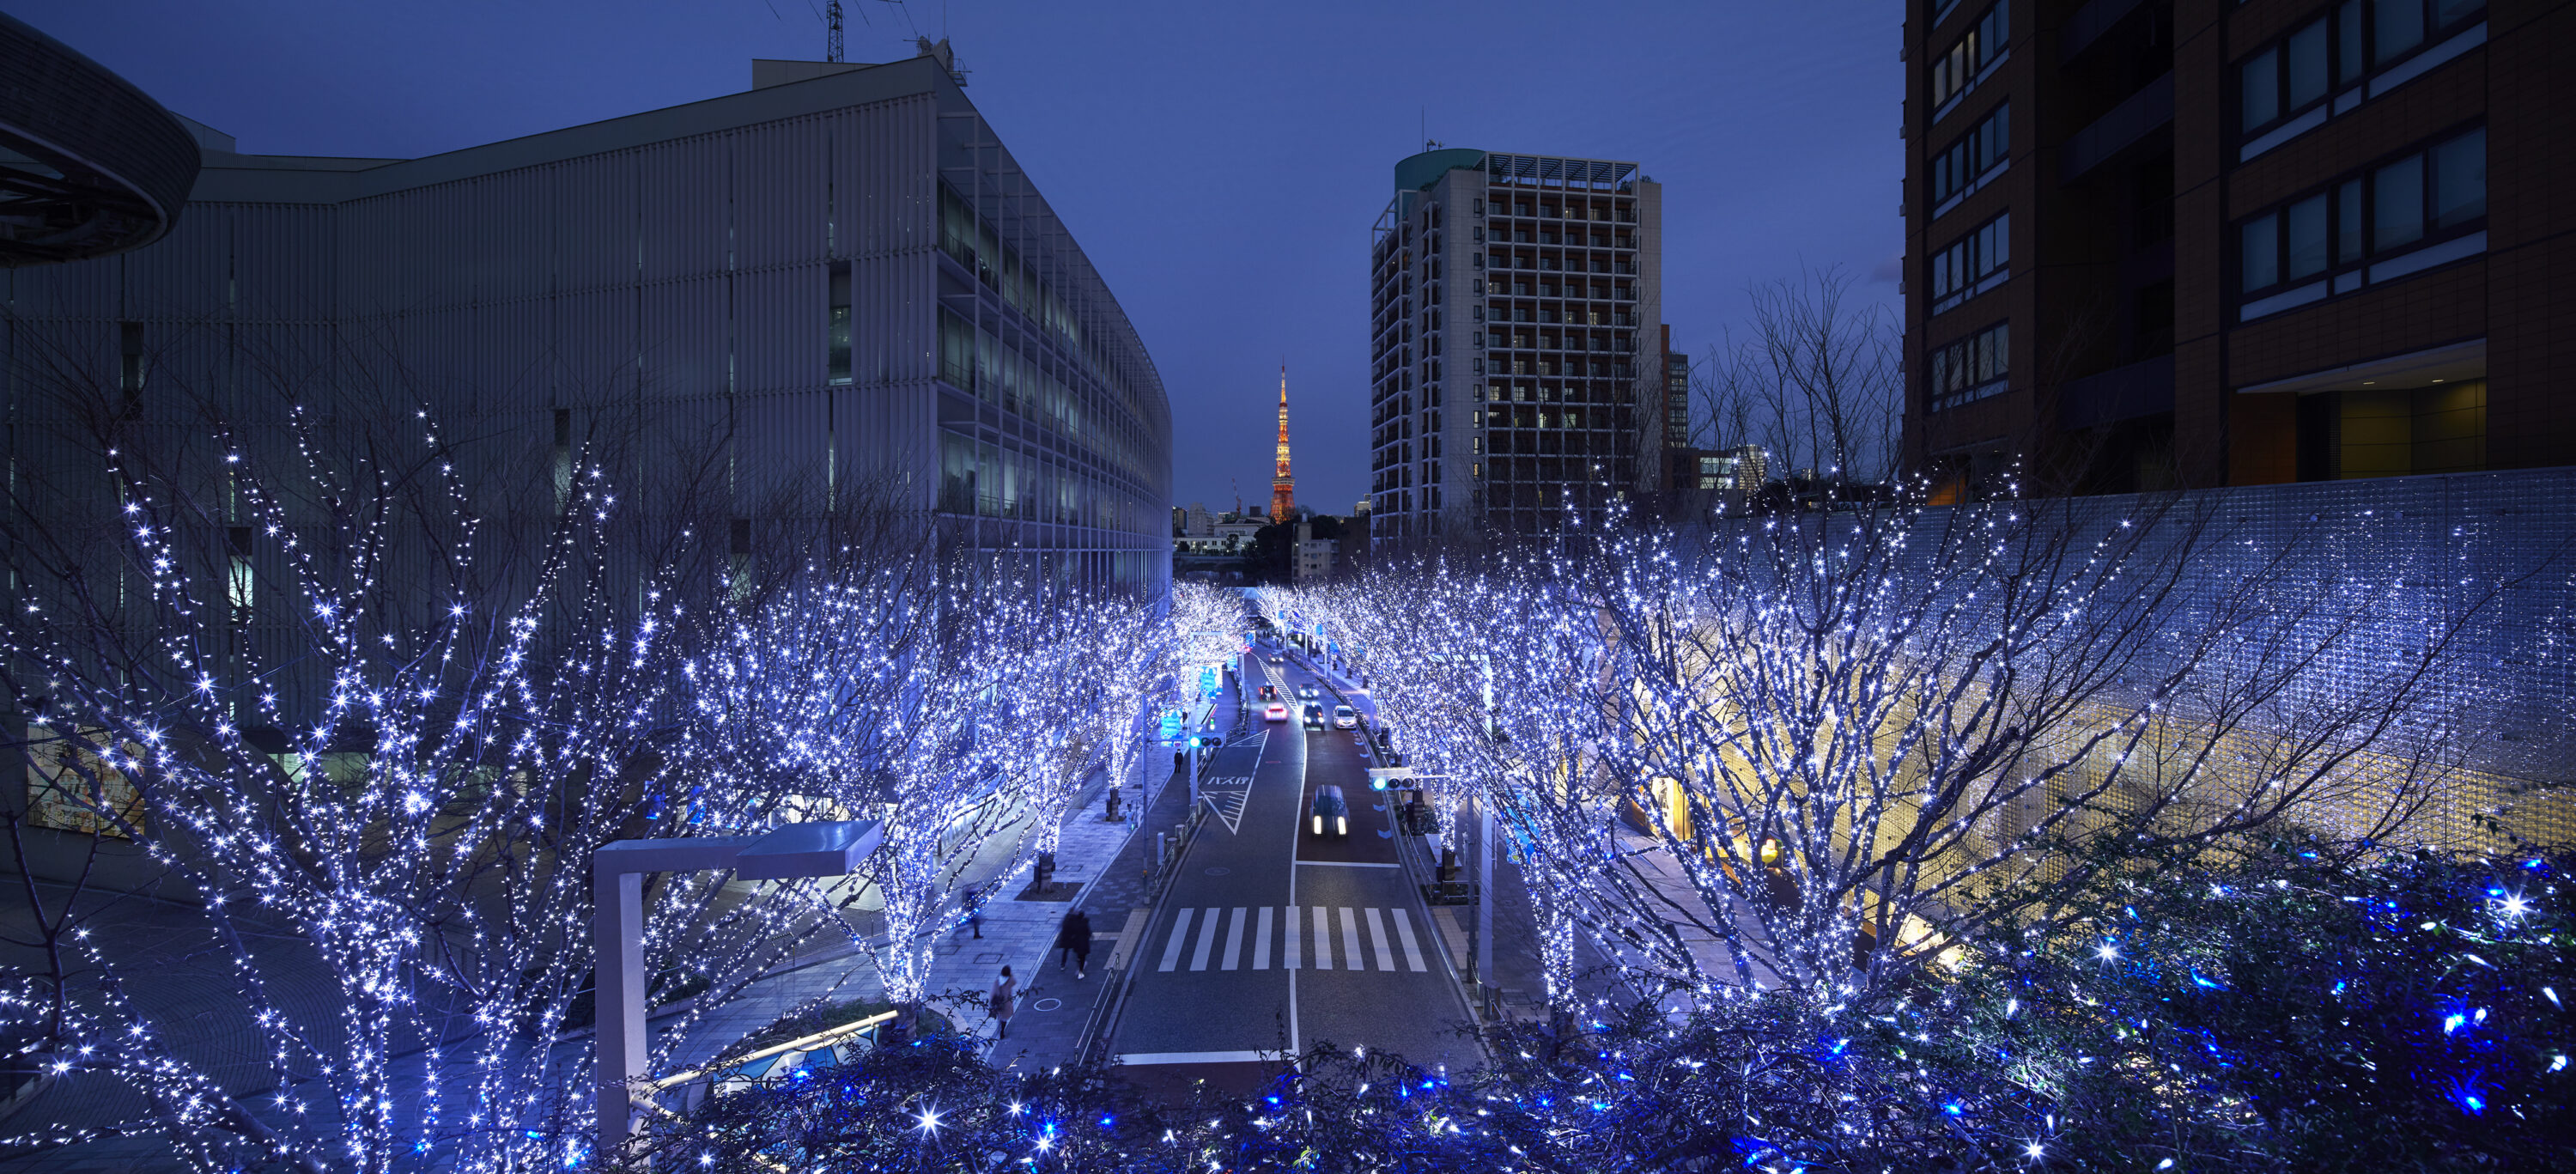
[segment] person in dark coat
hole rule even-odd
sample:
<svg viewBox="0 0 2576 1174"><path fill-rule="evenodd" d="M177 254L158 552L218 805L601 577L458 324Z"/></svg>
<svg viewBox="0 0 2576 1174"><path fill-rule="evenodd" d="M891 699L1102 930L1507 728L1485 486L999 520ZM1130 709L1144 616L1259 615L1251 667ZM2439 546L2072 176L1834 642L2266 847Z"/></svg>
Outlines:
<svg viewBox="0 0 2576 1174"><path fill-rule="evenodd" d="M1055 945L1059 951L1059 971L1063 968L1068 953L1074 958L1078 980L1087 977L1087 959L1091 950L1092 930L1086 914L1080 907L1070 910L1061 922Z"/></svg>

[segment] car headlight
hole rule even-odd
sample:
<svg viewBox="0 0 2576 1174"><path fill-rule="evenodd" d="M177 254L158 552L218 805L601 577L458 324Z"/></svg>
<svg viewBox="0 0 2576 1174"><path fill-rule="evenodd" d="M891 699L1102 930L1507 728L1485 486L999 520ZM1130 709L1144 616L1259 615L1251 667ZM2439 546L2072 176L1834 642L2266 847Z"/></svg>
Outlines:
<svg viewBox="0 0 2576 1174"><path fill-rule="evenodd" d="M1321 835L1323 830L1323 817L1319 815L1314 817L1314 834Z"/></svg>
<svg viewBox="0 0 2576 1174"><path fill-rule="evenodd" d="M1347 820L1343 817L1336 817L1336 835L1347 835Z"/></svg>

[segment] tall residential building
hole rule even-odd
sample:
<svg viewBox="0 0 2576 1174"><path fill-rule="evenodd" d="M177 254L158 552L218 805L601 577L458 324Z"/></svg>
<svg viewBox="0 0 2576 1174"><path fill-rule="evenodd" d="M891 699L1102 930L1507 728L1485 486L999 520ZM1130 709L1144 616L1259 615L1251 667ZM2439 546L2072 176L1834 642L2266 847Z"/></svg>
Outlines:
<svg viewBox="0 0 2576 1174"><path fill-rule="evenodd" d="M1294 508L1294 481L1291 469L1286 370L1283 362L1280 379L1274 478L1270 517L1283 522L1292 516Z"/></svg>
<svg viewBox="0 0 2576 1174"><path fill-rule="evenodd" d="M2038 491L2083 493L2563 465L2576 450L2576 398L2565 391L2576 348L2576 302L2557 275L2576 268L2576 205L2562 196L2576 133L2576 75L2557 60L2576 39L2576 5L2541 0L1913 0L1906 32L1907 454L1958 492L1992 489L2015 460Z"/></svg>
<svg viewBox="0 0 2576 1174"><path fill-rule="evenodd" d="M556 469L561 493L578 437L639 436L623 480L651 474L650 454L710 446L736 511L835 510L864 491L936 517L956 542L1053 578L1160 591L1169 577L1170 424L1165 394L1150 357L1100 274L961 89L943 44L893 64L755 61L748 91L411 160L238 154L232 140L201 131L202 169L186 212L164 238L117 258L0 272L0 382L21 425L50 407L38 394L69 358L101 364L103 386L127 385L138 415L180 423L196 398L268 389L326 396L341 379L421 389L448 427L509 468ZM61 462L38 428L8 431L11 462Z"/></svg>
<svg viewBox="0 0 2576 1174"><path fill-rule="evenodd" d="M1388 545L1470 535L1534 533L1561 527L1571 513L1591 519L1632 491L1654 489L1661 477L1663 371L1652 328L1660 323L1660 188L1632 163L1434 148L1395 165L1395 197L1376 223L1372 252L1372 541Z"/></svg>

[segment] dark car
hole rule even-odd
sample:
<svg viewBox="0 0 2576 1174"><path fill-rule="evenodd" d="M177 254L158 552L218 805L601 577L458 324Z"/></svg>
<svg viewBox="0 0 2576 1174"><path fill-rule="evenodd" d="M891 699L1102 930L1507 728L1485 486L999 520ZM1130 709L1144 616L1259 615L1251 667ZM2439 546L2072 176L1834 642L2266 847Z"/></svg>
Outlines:
<svg viewBox="0 0 2576 1174"><path fill-rule="evenodd" d="M1318 731L1326 729L1326 719L1323 708L1318 704L1308 703L1303 708L1303 721L1306 729Z"/></svg>
<svg viewBox="0 0 2576 1174"><path fill-rule="evenodd" d="M1338 785L1321 785L1316 790L1312 803L1312 824L1314 835L1321 836L1330 834L1336 837L1348 835L1348 806Z"/></svg>

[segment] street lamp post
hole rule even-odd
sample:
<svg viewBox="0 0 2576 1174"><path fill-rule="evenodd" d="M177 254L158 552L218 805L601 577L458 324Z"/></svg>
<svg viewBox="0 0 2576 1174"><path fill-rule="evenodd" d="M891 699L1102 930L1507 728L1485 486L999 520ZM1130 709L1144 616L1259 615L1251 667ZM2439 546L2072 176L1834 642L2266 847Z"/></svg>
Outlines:
<svg viewBox="0 0 2576 1174"><path fill-rule="evenodd" d="M641 889L644 873L731 869L739 880L766 880L848 875L882 843L882 828L875 820L790 823L759 836L621 840L606 844L593 852L596 1003L598 1153L604 1162L632 1137L636 1123L633 1087L648 1075L645 1002L648 974L643 958Z"/></svg>

